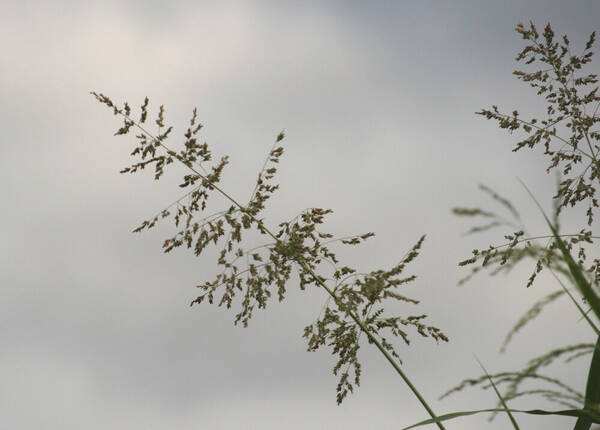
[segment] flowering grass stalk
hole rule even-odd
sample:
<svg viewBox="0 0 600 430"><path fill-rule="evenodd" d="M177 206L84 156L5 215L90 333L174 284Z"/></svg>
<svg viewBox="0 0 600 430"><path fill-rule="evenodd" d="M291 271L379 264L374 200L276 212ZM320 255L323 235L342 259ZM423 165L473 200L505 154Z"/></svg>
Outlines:
<svg viewBox="0 0 600 430"><path fill-rule="evenodd" d="M301 290L311 285L324 289L333 303L328 302L323 316L315 323L305 328L304 335L308 340L308 350L313 351L324 345L333 346L333 353L339 356L333 372L340 377L337 389L337 402L341 403L348 393L360 384L361 366L357 356L361 332L378 349L406 384L440 429L445 429L432 409L400 366L399 356L394 346L384 335L385 331L410 343L404 327L413 327L422 336L444 341L449 340L438 328L423 324L424 314L405 317L385 315L383 303L391 300L419 304L415 300L398 293L397 288L414 280L415 275L402 277L405 266L417 257L425 236L420 239L397 265L388 270L379 270L363 274L348 266L339 266L335 254L325 245L337 241L347 245L356 245L371 237L373 233L337 239L317 228L331 210L310 207L292 221L279 223L279 231L271 230L259 216L266 202L277 189L271 182L277 170L276 166L284 150L278 143L284 139L284 133L279 134L259 175L248 205L243 205L217 185L229 158L225 157L208 172L203 166L212 159L207 144L198 144L196 136L202 127L197 121L195 109L185 136L184 149L178 153L164 144L173 127L164 128L164 107L160 107L156 123L160 129L156 137L143 126L147 118L148 98L143 103L139 120L133 120L128 102L119 108L104 94L92 93L96 99L122 117L124 125L114 134L125 135L134 127L141 132L137 137L139 145L132 152L131 156L139 156L141 160L124 169L120 173L135 173L153 164L157 180L163 175L165 167L177 160L193 173L184 175L180 188L193 187L191 191L154 217L142 223L134 232L152 228L161 219L172 215L169 209L177 205L173 217L176 227L184 226L175 236L166 240L163 245L165 253L183 245L193 250L198 257L209 243L217 244L225 238L218 260L223 270L214 280L197 286L204 292L190 304L205 302L214 303L217 295L222 294L218 304L230 308L237 293L243 293L240 310L234 321L247 326L255 307L265 308L275 286L280 301L284 299L293 266L298 270ZM230 203L229 208L201 219L197 215L205 210L209 196L214 190ZM260 247L243 248L242 232L253 228L273 241ZM324 261L336 268L329 278L316 274ZM245 257L247 261L245 270L238 267L238 260ZM352 366L354 378L350 379L349 370ZM184 198L190 199L187 205L181 203Z"/></svg>

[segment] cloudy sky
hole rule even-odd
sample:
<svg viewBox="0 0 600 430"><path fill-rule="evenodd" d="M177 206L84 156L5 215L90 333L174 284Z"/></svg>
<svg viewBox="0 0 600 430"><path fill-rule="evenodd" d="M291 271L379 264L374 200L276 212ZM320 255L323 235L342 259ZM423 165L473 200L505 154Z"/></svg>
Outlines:
<svg viewBox="0 0 600 430"><path fill-rule="evenodd" d="M523 311L558 286L546 278L530 290L523 286L533 266L524 267L508 277L480 277L460 288L456 282L466 273L455 264L472 250L498 241L504 232L479 237L462 235L471 225L451 215L451 207L491 204L476 186L483 182L514 200L532 234L545 234L538 212L516 179L521 177L549 209L555 177L545 174L545 160L536 152L511 153L514 138L473 113L490 105L539 113L540 104L529 89L511 76L521 41L513 26L532 19L541 27L550 21L558 34L566 33L578 48L599 23L600 7L596 1L417 2L367 1L21 1L0 4L2 153L0 173L4 195L0 268L0 420L4 429L397 429L428 416L381 356L367 344L362 351L363 385L341 406L335 406L334 358L326 350L307 354L301 330L316 319L325 299L323 291L302 292L291 282L288 299L257 314L248 328L233 327L233 312L207 305L188 307L199 291L193 287L216 274L214 253L198 259L183 251L163 255L159 246L172 231L168 224L140 236L130 230L180 196L176 171L157 184L150 175L118 175L135 143L130 137L112 137L120 122L88 93L95 90L136 106L149 96L152 116L162 103L175 130L173 145L180 139L195 106L205 127L202 135L217 156L230 155L223 185L235 196L246 200L274 138L285 129L285 152L279 175L280 191L270 203L268 224L274 225L313 205L335 210L325 228L339 235L376 231L377 237L343 256L365 271L393 266L423 233L428 233L422 254L411 269L419 278L404 291L422 304L398 306L398 314L425 314L452 339L447 345L414 336L410 347L399 346L405 370L438 413L494 406L494 394L474 389L439 402L436 398L463 378L481 374L474 354L493 372L515 369L552 347L592 339L568 303L555 304L515 340L504 355L497 352L505 335ZM555 370L583 392L586 362ZM562 429L570 420L521 417L523 425ZM480 429L486 418L471 417L447 428ZM486 428L508 428L504 416Z"/></svg>

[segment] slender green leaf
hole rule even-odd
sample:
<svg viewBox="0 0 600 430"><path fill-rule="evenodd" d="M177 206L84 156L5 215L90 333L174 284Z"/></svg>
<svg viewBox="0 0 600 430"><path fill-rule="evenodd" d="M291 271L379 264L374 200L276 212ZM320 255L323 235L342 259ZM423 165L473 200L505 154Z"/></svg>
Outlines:
<svg viewBox="0 0 600 430"><path fill-rule="evenodd" d="M578 409L551 411L537 409L531 410L523 410L509 409L510 412L515 413L523 413L533 415L554 415L576 417L587 417L593 423L600 423L600 414L589 411ZM447 421L453 419L482 413L497 412L505 412L505 410L501 408L490 408L492 409L487 409L468 411L455 412L438 416L437 421ZM431 424L436 421L432 419L428 419L412 425L408 427L405 427L401 430L407 430L418 427Z"/></svg>
<svg viewBox="0 0 600 430"><path fill-rule="evenodd" d="M592 358L588 375L586 390L585 404L584 408L589 411L591 411L596 414L600 414L600 336L598 338ZM588 417L580 416L573 430L589 430L593 421Z"/></svg>

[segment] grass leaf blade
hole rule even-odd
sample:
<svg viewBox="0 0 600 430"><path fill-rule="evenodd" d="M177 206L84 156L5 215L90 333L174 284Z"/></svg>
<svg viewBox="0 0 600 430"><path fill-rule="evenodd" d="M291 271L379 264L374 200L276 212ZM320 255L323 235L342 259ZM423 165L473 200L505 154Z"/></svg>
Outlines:
<svg viewBox="0 0 600 430"><path fill-rule="evenodd" d="M588 375L585 398L585 403L584 408L589 411L595 414L600 414L600 336L598 338L592 358ZM577 421L574 430L589 430L593 421L590 417L580 416Z"/></svg>
<svg viewBox="0 0 600 430"><path fill-rule="evenodd" d="M579 409L574 409L551 411L538 409L530 410L521 410L509 409L510 412L515 413L523 413L533 415L550 415L567 416L580 418L584 417L589 419L593 423L600 423L600 414ZM500 408L493 408L489 409L485 409L469 411L454 412L438 416L436 420L440 421L447 421L453 419L482 413L499 412L505 412L505 410ZM432 419L428 419L404 428L401 430L408 430L437 422Z"/></svg>

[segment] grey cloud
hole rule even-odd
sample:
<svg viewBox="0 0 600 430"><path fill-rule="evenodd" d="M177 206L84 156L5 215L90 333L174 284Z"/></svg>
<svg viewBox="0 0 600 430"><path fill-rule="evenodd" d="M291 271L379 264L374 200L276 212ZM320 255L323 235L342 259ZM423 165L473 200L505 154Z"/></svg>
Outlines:
<svg viewBox="0 0 600 430"><path fill-rule="evenodd" d="M268 149L280 129L286 129L286 151L280 171L281 191L272 201L272 219L289 218L307 206L333 207L330 228L340 235L375 230L379 236L361 250L343 252L348 261L368 270L395 263L423 233L429 233L423 253L412 269L420 278L406 293L424 301L418 308L399 308L402 313L428 312L432 322L449 331L452 343L440 346L417 339L401 352L408 371L440 411L491 405L495 399L475 391L444 403L432 400L461 378L479 373L470 352L476 352L494 372L521 365L530 355L497 356L496 351L510 326L542 293L521 288L530 271L491 281L483 277L463 288L455 288L457 261L488 242L459 235L468 227L448 214L451 206L485 204L475 185L482 181L515 198L533 224L539 215L513 178L519 176L548 198L553 190L539 155L511 154L512 138L472 113L493 103L509 106L526 99L527 108L534 109L534 97L525 99L523 86L510 76L520 42L511 28L520 20L551 21L559 32L582 41L596 26L597 5L581 1L576 8L557 2L460 3L350 2L289 2L179 2L167 8L160 2L23 2L2 6L0 32L7 41L0 81L4 149L0 163L4 205L2 233L6 246L0 249L0 332L4 346L0 354L0 415L10 428L280 428L284 422L288 428L391 428L425 418L418 405L366 343L364 385L346 404L336 408L329 353L307 354L301 328L315 319L324 301L319 292L291 292L288 300L259 313L248 329L232 327L232 312L207 306L187 307L196 294L194 285L214 275L214 252L199 260L182 252L164 257L158 248L171 231L166 224L148 235L131 236L131 229L177 197L176 174L157 184L148 175L137 179L117 174L126 163L132 140L112 137L119 121L87 93L93 89L137 106L148 94L154 106L164 103L179 138L193 107L198 105L206 139L217 155L230 154L232 158L224 183L237 196L246 196ZM515 343L533 353L560 339L571 340L570 325L578 317L558 304L559 321L544 320L550 327L532 342ZM473 417L460 425L476 429L485 420ZM485 318L472 311L475 304L486 307ZM568 375L581 383L584 375Z"/></svg>

